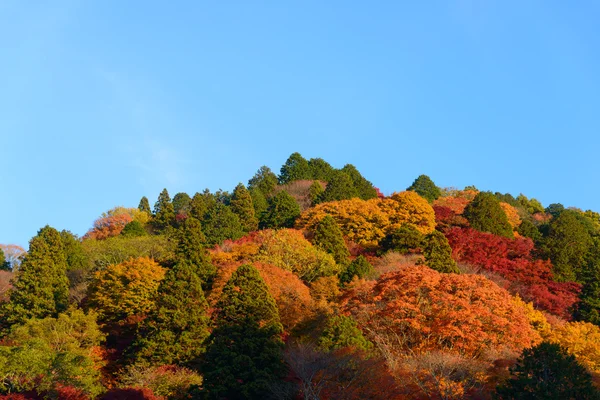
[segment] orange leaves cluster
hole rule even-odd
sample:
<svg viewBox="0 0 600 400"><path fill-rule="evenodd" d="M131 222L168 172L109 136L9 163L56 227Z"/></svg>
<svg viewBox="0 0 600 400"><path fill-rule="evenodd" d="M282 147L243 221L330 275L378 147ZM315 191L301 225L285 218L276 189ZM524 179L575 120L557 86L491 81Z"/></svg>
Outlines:
<svg viewBox="0 0 600 400"><path fill-rule="evenodd" d="M478 192L473 190L463 190L461 191L455 190L450 192L448 196L441 197L435 200L433 203L434 206L441 206L450 208L454 213L459 215L463 213L466 206L474 199Z"/></svg>
<svg viewBox="0 0 600 400"><path fill-rule="evenodd" d="M318 222L327 215L331 215L336 221L345 237L349 240L365 247L376 246L381 239L390 231L399 227L403 224L411 224L423 234L431 233L435 227L435 213L427 201L414 192L409 191L394 194L390 198L363 200L357 198L320 204L304 212L297 221L297 228L313 231Z"/></svg>
<svg viewBox="0 0 600 400"><path fill-rule="evenodd" d="M513 230L518 228L522 221L518 213L517 209L509 204L504 202L500 202L500 205L507 217L508 221L513 229Z"/></svg>
<svg viewBox="0 0 600 400"><path fill-rule="evenodd" d="M494 283L480 276L470 275L442 274L423 266L412 266L383 276L375 283L367 283L350 290L343 303L343 309L355 316L362 328L372 336L393 335L398 341L396 350L420 353L435 350L447 351L465 356L477 357L492 349L504 349L518 351L538 340L539 336L531 327L521 308L514 304L509 294Z"/></svg>
<svg viewBox="0 0 600 400"><path fill-rule="evenodd" d="M100 218L96 219L92 228L84 235L84 239L89 239L102 240L119 235L127 223L134 221L134 220L139 222L143 225L149 221L150 217L147 213L135 208L127 208L119 206L112 209L102 214Z"/></svg>

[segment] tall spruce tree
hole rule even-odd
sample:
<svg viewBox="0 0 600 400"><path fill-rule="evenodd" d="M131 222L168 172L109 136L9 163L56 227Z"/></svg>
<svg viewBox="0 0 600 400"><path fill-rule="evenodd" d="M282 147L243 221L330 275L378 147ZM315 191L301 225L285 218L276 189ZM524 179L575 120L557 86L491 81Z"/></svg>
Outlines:
<svg viewBox="0 0 600 400"><path fill-rule="evenodd" d="M432 202L441 196L441 190L435 184L428 175L421 175L415 179L411 186L410 186L405 190L417 192L421 196L426 199L431 203Z"/></svg>
<svg viewBox="0 0 600 400"><path fill-rule="evenodd" d="M423 251L425 259L425 264L429 267L439 272L446 273L458 273L460 272L455 261L452 257L452 250L446 237L440 231L435 231L425 237L425 243Z"/></svg>
<svg viewBox="0 0 600 400"><path fill-rule="evenodd" d="M278 183L278 179L276 175L272 172L270 168L266 166L262 166L256 173L248 182L248 189L251 190L255 189L260 191L267 198L271 196L276 188Z"/></svg>
<svg viewBox="0 0 600 400"><path fill-rule="evenodd" d="M299 205L293 197L284 190L281 190L269 200L269 205L267 209L263 214L261 221L261 228L289 228L293 227L295 220L301 213Z"/></svg>
<svg viewBox="0 0 600 400"><path fill-rule="evenodd" d="M211 263L210 258L204 246L206 239L202 231L201 223L196 219L192 217L188 217L179 229L177 233L177 240L178 240L176 252L178 263L183 262L190 265L200 279L205 290L209 289L216 274L216 267Z"/></svg>
<svg viewBox="0 0 600 400"><path fill-rule="evenodd" d="M356 196L364 200L372 199L373 198L377 198L377 192L372 183L362 176L355 166L351 164L347 164L340 170L349 176L351 180L356 191Z"/></svg>
<svg viewBox="0 0 600 400"><path fill-rule="evenodd" d="M332 216L327 215L317 223L314 234L313 244L332 255L337 264L346 264L350 255L345 243L342 232Z"/></svg>
<svg viewBox="0 0 600 400"><path fill-rule="evenodd" d="M206 399L262 399L267 397L270 386L285 374L285 370L281 352L283 344L280 337L282 330L276 305L257 269L250 265L242 265L234 273L225 286L216 307L215 327L209 338L207 349L201 369L204 377L202 393Z"/></svg>
<svg viewBox="0 0 600 400"><path fill-rule="evenodd" d="M321 202L325 202L349 199L356 197L360 197L350 176L344 172L338 171L332 176L331 181L329 181L325 190L321 196Z"/></svg>
<svg viewBox="0 0 600 400"><path fill-rule="evenodd" d="M512 238L513 236L512 228L505 213L501 207L499 201L494 194L487 192L479 192L472 201L468 204L463 213L464 217L468 220L471 226L475 229L481 231Z"/></svg>
<svg viewBox="0 0 600 400"><path fill-rule="evenodd" d="M158 290L157 299L155 308L143 322L138 335L138 340L133 345L137 358L155 365L175 364L185 366L195 363L204 352L204 343L209 334L209 319L207 315L208 305L203 292L201 279L194 272L196 268L189 263L181 260L171 269L167 273Z"/></svg>
<svg viewBox="0 0 600 400"><path fill-rule="evenodd" d="M68 307L69 282L66 274L67 264L62 238L57 230L49 226L44 226L29 243L29 250L20 267L10 293L10 302L6 304L3 314L3 322L5 327L22 323L29 318L36 318L55 317Z"/></svg>
<svg viewBox="0 0 600 400"><path fill-rule="evenodd" d="M279 178L279 184L285 184L293 181L300 180L311 179L311 170L309 166L308 161L299 154L300 153L295 152L290 155L286 162L281 168Z"/></svg>
<svg viewBox="0 0 600 400"><path fill-rule="evenodd" d="M152 211L147 197L145 196L144 195L141 199L139 204L138 207L139 210L145 212L149 215L152 215Z"/></svg>
<svg viewBox="0 0 600 400"><path fill-rule="evenodd" d="M255 215L255 210L253 204L252 197L244 185L240 183L235 187L230 204L231 210L238 216L244 232L250 232L258 229L258 220Z"/></svg>
<svg viewBox="0 0 600 400"><path fill-rule="evenodd" d="M175 214L174 207L172 203L168 192L166 187L160 194L156 203L154 207L154 216L153 223L156 229L161 230L165 230L167 227L172 226L175 221Z"/></svg>

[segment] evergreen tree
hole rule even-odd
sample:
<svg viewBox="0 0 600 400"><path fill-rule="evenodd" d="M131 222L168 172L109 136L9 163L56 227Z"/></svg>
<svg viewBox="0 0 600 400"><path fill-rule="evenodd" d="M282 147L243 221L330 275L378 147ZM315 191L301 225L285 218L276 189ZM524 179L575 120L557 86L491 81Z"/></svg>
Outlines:
<svg viewBox="0 0 600 400"><path fill-rule="evenodd" d="M142 224L138 221L134 220L126 224L122 231L121 230L121 235L125 237L138 237L147 235L147 233Z"/></svg>
<svg viewBox="0 0 600 400"><path fill-rule="evenodd" d="M190 211L191 207L191 197L187 193L181 192L174 196L172 201L175 215L188 215Z"/></svg>
<svg viewBox="0 0 600 400"><path fill-rule="evenodd" d="M67 268L67 263L62 240L58 231L50 226L44 226L29 243L29 251L22 262L10 293L10 301L4 309L3 321L5 326L22 323L27 319L36 318L55 317L67 308L69 284L66 274Z"/></svg>
<svg viewBox="0 0 600 400"><path fill-rule="evenodd" d="M206 239L206 243L210 245L219 244L228 239L235 240L241 238L244 234L244 232L238 216L231 211L230 207L216 201L206 212L202 225L202 229Z"/></svg>
<svg viewBox="0 0 600 400"><path fill-rule="evenodd" d="M584 279L584 283L579 296L580 300L574 311L574 317L576 320L589 322L600 326L600 262L590 265L583 275Z"/></svg>
<svg viewBox="0 0 600 400"><path fill-rule="evenodd" d="M159 196L157 201L154 207L154 218L153 222L155 227L159 230L164 230L173 224L175 220L175 213L173 205L167 189L163 189Z"/></svg>
<svg viewBox="0 0 600 400"><path fill-rule="evenodd" d="M367 200L373 198L377 198L377 192L372 183L362 176L355 166L351 164L347 164L340 170L349 176L351 180L356 192L356 196L364 200Z"/></svg>
<svg viewBox="0 0 600 400"><path fill-rule="evenodd" d="M370 350L374 345L366 339L353 318L348 316L339 315L328 318L325 327L318 340L319 347L326 351L332 351L347 347L351 347L355 349L366 351Z"/></svg>
<svg viewBox="0 0 600 400"><path fill-rule="evenodd" d="M180 365L185 365L197 360L205 350L204 343L209 334L208 326L209 322L207 314L208 304L204 296L201 280L194 271L195 267L184 261L180 261L168 272L159 287L155 309L150 314L144 321L138 335L138 339L134 346L137 358L155 365L175 364Z"/></svg>
<svg viewBox="0 0 600 400"><path fill-rule="evenodd" d="M373 270L372 266L364 256L360 255L347 266L345 270L340 273L339 279L341 284L346 284L352 281L355 276L360 279L365 277L369 275Z"/></svg>
<svg viewBox="0 0 600 400"><path fill-rule="evenodd" d="M76 235L67 230L62 230L60 233L61 240L63 245L67 266L67 271L83 270L87 268L88 259L79 239Z"/></svg>
<svg viewBox="0 0 600 400"><path fill-rule="evenodd" d="M196 219L192 217L188 217L178 231L177 237L178 241L176 252L178 263L184 262L192 267L195 273L200 279L204 289L209 289L213 279L216 274L216 267L211 263L210 258L204 247L204 243L206 243L206 239L202 231L201 223Z"/></svg>
<svg viewBox="0 0 600 400"><path fill-rule="evenodd" d="M542 239L542 235L536 225L526 219L521 222L518 228L518 233L522 236L527 237L531 239L536 243Z"/></svg>
<svg viewBox="0 0 600 400"><path fill-rule="evenodd" d="M252 201L255 213L256 218L260 221L264 212L268 209L268 203L266 198L263 193L259 190L255 188L251 188L249 191Z"/></svg>
<svg viewBox="0 0 600 400"><path fill-rule="evenodd" d="M492 193L486 192L479 192L473 200L466 207L463 214L473 228L477 230L511 238L513 237L512 228L505 213L501 207L499 201Z"/></svg>
<svg viewBox="0 0 600 400"><path fill-rule="evenodd" d="M558 203L553 203L548 206L545 210L546 213L550 214L553 218L557 218L559 217L561 213L565 211L565 207L562 204Z"/></svg>
<svg viewBox="0 0 600 400"><path fill-rule="evenodd" d="M430 178L429 176L425 175L421 175L415 179L411 186L409 186L406 190L410 191L414 191L427 200L431 203L432 202L441 196L441 191Z"/></svg>
<svg viewBox="0 0 600 400"><path fill-rule="evenodd" d="M311 179L311 171L307 160L302 157L299 153L295 152L296 153L291 154L284 165L281 168L279 179L279 184L285 184L293 181Z"/></svg>
<svg viewBox="0 0 600 400"><path fill-rule="evenodd" d="M0 270L10 271L10 266L9 262L6 261L6 258L4 253L2 249L0 247Z"/></svg>
<svg viewBox="0 0 600 400"><path fill-rule="evenodd" d="M138 207L139 210L145 212L149 215L152 215L152 213L148 199L145 195L141 199L139 204Z"/></svg>
<svg viewBox="0 0 600 400"><path fill-rule="evenodd" d="M240 183L236 187L233 193L230 204L231 209L239 218L244 232L250 232L258 229L258 220L255 215L255 210L253 204L251 195L244 185Z"/></svg>
<svg viewBox="0 0 600 400"><path fill-rule="evenodd" d="M424 235L417 230L414 225L408 224L403 224L401 227L391 232L384 237L380 243L380 246L383 251L396 251L403 254L419 249L423 246L424 239Z"/></svg>
<svg viewBox="0 0 600 400"><path fill-rule="evenodd" d="M308 162L308 167L309 165L311 179L323 181L328 182L331 178L335 171L335 170L331 165L321 158L311 158Z"/></svg>
<svg viewBox="0 0 600 400"><path fill-rule="evenodd" d="M592 383L592 378L585 368L579 364L573 355L569 355L559 344L544 342L532 348L524 350L516 365L511 370L511 379L497 388L497 393L500 399L514 400L521 399L525 400L544 399L550 400L565 399L579 400L598 399L598 393Z"/></svg>
<svg viewBox="0 0 600 400"><path fill-rule="evenodd" d="M276 305L258 271L252 265L242 265L234 273L225 286L217 304L215 327L209 338L207 349L201 369L204 377L203 394L210 399L259 399L266 398L271 384L284 376L285 370L281 352L283 344L280 338L282 330Z"/></svg>
<svg viewBox="0 0 600 400"><path fill-rule="evenodd" d="M429 267L439 272L446 273L459 273L459 271L456 263L452 257L452 250L446 237L440 231L435 231L425 237L425 243L423 251L425 259L425 264Z"/></svg>
<svg viewBox="0 0 600 400"><path fill-rule="evenodd" d="M189 216L193 217L199 220L199 221L203 221L205 215L209 208L213 207L217 201L214 195L210 193L211 192L207 189L202 193L196 193L193 197L190 204L190 209Z"/></svg>
<svg viewBox="0 0 600 400"><path fill-rule="evenodd" d="M327 215L317 223L314 233L313 244L319 248L332 255L337 264L345 264L347 261L350 254L346 246L341 230L331 215Z"/></svg>
<svg viewBox="0 0 600 400"><path fill-rule="evenodd" d="M325 202L343 200L358 197L358 193L350 176L343 172L337 171L332 177L321 197L321 202Z"/></svg>
<svg viewBox="0 0 600 400"><path fill-rule="evenodd" d="M270 168L266 166L261 166L253 178L248 181L248 189L252 191L254 189L259 191L267 198L271 196L276 188L278 183L278 179L276 175L272 172Z"/></svg>
<svg viewBox="0 0 600 400"><path fill-rule="evenodd" d="M313 206L319 203L324 192L324 190L320 183L317 181L313 181L313 182L309 188L309 198L311 202L311 206Z"/></svg>
<svg viewBox="0 0 600 400"><path fill-rule="evenodd" d="M281 190L269 200L269 205L261 219L261 228L292 228L296 219L300 214L300 207L294 198L284 190Z"/></svg>

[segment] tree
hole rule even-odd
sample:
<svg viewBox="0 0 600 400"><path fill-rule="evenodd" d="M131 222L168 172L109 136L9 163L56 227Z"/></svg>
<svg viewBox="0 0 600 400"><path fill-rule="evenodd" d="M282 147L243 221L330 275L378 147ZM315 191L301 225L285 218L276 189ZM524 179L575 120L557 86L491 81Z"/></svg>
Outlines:
<svg viewBox="0 0 600 400"><path fill-rule="evenodd" d="M583 285L579 297L579 301L574 310L574 318L580 321L587 321L600 326L600 239L595 239L593 247L588 255L587 265L582 274Z"/></svg>
<svg viewBox="0 0 600 400"><path fill-rule="evenodd" d="M486 192L479 192L475 197L472 202L467 205L463 214L473 228L483 232L487 232L506 237L513 237L512 228L505 213L502 209L498 200L492 193Z"/></svg>
<svg viewBox="0 0 600 400"><path fill-rule="evenodd" d="M202 229L206 239L206 243L210 245L219 244L228 239L234 240L243 236L244 232L238 216L232 211L230 207L216 201L207 211L202 222Z"/></svg>
<svg viewBox="0 0 600 400"><path fill-rule="evenodd" d="M445 236L440 231L435 231L425 237L425 243L423 251L425 258L425 262L427 266L439 272L446 273L459 273L459 271L456 263L452 257L452 250Z"/></svg>
<svg viewBox="0 0 600 400"><path fill-rule="evenodd" d="M170 226L174 223L175 219L175 211L168 192L167 189L163 189L159 196L157 201L154 207L154 218L153 222L155 227L159 230L163 230Z"/></svg>
<svg viewBox="0 0 600 400"><path fill-rule="evenodd" d="M235 187L230 204L231 209L238 217L242 226L242 229L247 233L258 229L258 220L255 215L255 211L251 195L244 185L240 183Z"/></svg>
<svg viewBox="0 0 600 400"><path fill-rule="evenodd" d="M10 302L4 310L3 322L8 325L19 324L30 318L37 318L54 317L67 308L68 304L69 283L66 275L67 267L67 262L61 237L57 230L49 226L45 226L29 241L29 250L20 267L10 293Z"/></svg>
<svg viewBox="0 0 600 400"><path fill-rule="evenodd" d="M362 199L366 200L378 197L377 192L372 183L363 177L353 164L347 164L340 170L349 176L351 180L356 191L357 196Z"/></svg>
<svg viewBox="0 0 600 400"><path fill-rule="evenodd" d="M285 184L297 180L311 179L311 170L309 166L308 161L302 157L299 153L295 152L290 155L285 164L281 167L280 174L278 179L280 184Z"/></svg>
<svg viewBox="0 0 600 400"><path fill-rule="evenodd" d="M413 191L417 193L426 199L431 203L432 202L441 196L441 191L430 178L429 176L425 175L421 175L414 180L411 186L410 186L405 190L409 191Z"/></svg>
<svg viewBox="0 0 600 400"><path fill-rule="evenodd" d="M313 181L313 182L309 188L309 197L311 205L313 206L319 203L322 195L324 191L323 187L320 182L316 181Z"/></svg>
<svg viewBox="0 0 600 400"><path fill-rule="evenodd" d="M172 201L175 215L188 215L191 208L191 197L187 193L181 192L174 196Z"/></svg>
<svg viewBox="0 0 600 400"><path fill-rule="evenodd" d="M125 225L125 226L121 232L121 236L122 235L126 237L136 237L148 235L143 225L138 221L132 221Z"/></svg>
<svg viewBox="0 0 600 400"><path fill-rule="evenodd" d="M266 198L264 194L259 190L255 188L251 188L249 191L252 201L254 209L254 215L258 220L260 224L263 213L268 209L268 203Z"/></svg>
<svg viewBox="0 0 600 400"><path fill-rule="evenodd" d="M314 232L313 244L319 248L332 255L337 264L345 264L350 254L347 248L341 231L334 219L330 216L325 216L317 225Z"/></svg>
<svg viewBox="0 0 600 400"><path fill-rule="evenodd" d="M140 201L138 208L140 211L145 212L149 215L153 214L152 213L148 199L146 196L143 196Z"/></svg>
<svg viewBox="0 0 600 400"><path fill-rule="evenodd" d="M542 235L536 225L535 225L529 220L525 219L521 224L518 229L518 233L522 236L527 237L531 239L535 242L542 240Z"/></svg>
<svg viewBox="0 0 600 400"><path fill-rule="evenodd" d="M0 270L9 271L10 271L10 265L6 260L5 254L4 253L2 249L0 247Z"/></svg>
<svg viewBox="0 0 600 400"><path fill-rule="evenodd" d="M272 383L281 378L285 373L281 350L283 344L279 336L282 330L275 302L269 293L266 285L255 268L250 265L242 265L233 274L225 286L216 308L215 327L209 338L206 354L201 369L204 375L203 392L210 398L265 398Z"/></svg>
<svg viewBox="0 0 600 400"><path fill-rule="evenodd" d="M403 224L397 229L393 230L384 237L380 243L380 246L383 251L395 251L404 254L411 252L418 251L423 246L424 240L424 235L419 232L413 225Z"/></svg>
<svg viewBox="0 0 600 400"><path fill-rule="evenodd" d="M545 212L549 214L554 218L558 218L562 212L566 210L564 206L562 204L558 203L553 203L546 207Z"/></svg>
<svg viewBox="0 0 600 400"><path fill-rule="evenodd" d="M310 170L310 175L312 180L318 180L328 182L333 174L334 174L335 170L331 165L321 158L312 158L308 161L308 165Z"/></svg>
<svg viewBox="0 0 600 400"><path fill-rule="evenodd" d="M373 344L366 339L361 331L358 327L356 322L352 317L341 315L329 317L318 340L318 346L327 351L337 350L346 347L351 347L355 349L367 351L371 349Z"/></svg>
<svg viewBox="0 0 600 400"><path fill-rule="evenodd" d="M356 259L351 262L339 276L340 282L342 284L346 284L352 281L356 276L360 279L364 278L373 272L373 267L364 256L360 255Z"/></svg>
<svg viewBox="0 0 600 400"><path fill-rule="evenodd" d="M497 388L497 393L501 399L574 399L572 400L598 399L598 393L592 383L592 378L582 365L577 362L574 356L568 354L560 345L546 342L542 342L537 346L524 350L516 365L511 370L511 379Z"/></svg>
<svg viewBox="0 0 600 400"><path fill-rule="evenodd" d="M281 190L269 200L269 205L261 220L261 228L292 228L296 219L301 214L299 205L294 198L285 191Z"/></svg>
<svg viewBox="0 0 600 400"><path fill-rule="evenodd" d="M155 365L172 364L184 365L197 359L204 351L204 341L208 336L208 330L209 320L207 314L208 304L205 299L200 278L195 273L192 265L182 261L169 270L158 288L157 299L155 308L143 322L137 342L133 347L138 349L136 356Z"/></svg>
<svg viewBox="0 0 600 400"><path fill-rule="evenodd" d="M259 191L267 198L271 196L275 189L278 183L278 179L276 175L272 172L270 168L266 166L261 166L252 179L248 180L248 189L250 190L255 189Z"/></svg>
<svg viewBox="0 0 600 400"><path fill-rule="evenodd" d="M350 176L346 172L337 171L331 178L327 185L326 189L320 197L320 202L327 202L350 199L355 197L359 197L359 195Z"/></svg>
<svg viewBox="0 0 600 400"><path fill-rule="evenodd" d="M192 216L185 220L183 225L179 230L177 236L177 244L176 255L179 262L184 262L189 264L200 279L204 289L209 289L216 272L216 268L212 264L204 246L206 240L199 221Z"/></svg>

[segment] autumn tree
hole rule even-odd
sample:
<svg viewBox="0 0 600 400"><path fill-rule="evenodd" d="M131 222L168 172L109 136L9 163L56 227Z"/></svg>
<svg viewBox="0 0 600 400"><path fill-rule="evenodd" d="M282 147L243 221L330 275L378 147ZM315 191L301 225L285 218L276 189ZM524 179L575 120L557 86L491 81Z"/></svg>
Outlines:
<svg viewBox="0 0 600 400"><path fill-rule="evenodd" d="M140 201L138 208L140 211L145 212L149 215L152 215L152 213L148 199L146 196L143 196Z"/></svg>
<svg viewBox="0 0 600 400"><path fill-rule="evenodd" d="M341 284L346 284L352 281L356 277L361 279L366 277L373 272L373 267L364 256L360 255L346 266L344 270L340 273L339 278Z"/></svg>
<svg viewBox="0 0 600 400"><path fill-rule="evenodd" d="M258 220L255 215L255 211L251 195L244 185L240 183L236 187L233 192L230 204L231 209L238 217L242 226L242 229L247 233L258 229Z"/></svg>
<svg viewBox="0 0 600 400"><path fill-rule="evenodd" d="M170 226L174 223L175 219L175 210L167 189L163 189L158 198L154 206L154 216L153 223L155 227L159 230L163 230Z"/></svg>
<svg viewBox="0 0 600 400"><path fill-rule="evenodd" d="M511 370L511 378L504 384L498 387L497 392L500 399L546 399L550 400L557 399L597 399L599 395L592 383L592 378L583 366L577 362L574 356L568 354L560 345L546 342L542 342L537 346L524 350L516 365Z"/></svg>
<svg viewBox="0 0 600 400"><path fill-rule="evenodd" d="M308 161L296 152L292 153L281 168L279 177L278 179L280 184L285 184L297 180L311 179L311 170Z"/></svg>
<svg viewBox="0 0 600 400"><path fill-rule="evenodd" d="M427 266L439 272L446 273L459 273L459 271L456 263L452 257L452 249L449 244L447 239L440 231L435 231L425 237L423 253L425 257L425 262Z"/></svg>
<svg viewBox="0 0 600 400"><path fill-rule="evenodd" d="M351 164L347 164L340 170L349 176L355 189L357 196L362 199L366 200L378 197L377 192L372 183L362 176L355 166Z"/></svg>
<svg viewBox="0 0 600 400"><path fill-rule="evenodd" d="M334 219L330 216L325 216L317 225L314 232L313 243L314 245L332 255L335 261L339 264L345 264L350 254L347 248L341 231Z"/></svg>
<svg viewBox="0 0 600 400"><path fill-rule="evenodd" d="M201 368L204 376L203 391L208 398L264 398L269 391L270 385L281 377L285 372L281 351L282 342L279 336L282 330L275 302L269 293L266 285L255 268L250 265L242 265L234 273L225 286L216 307L215 327L208 340L207 351Z"/></svg>
<svg viewBox="0 0 600 400"><path fill-rule="evenodd" d="M190 265L201 281L203 288L208 289L216 273L216 269L212 264L204 246L206 239L202 231L201 225L199 221L193 217L189 217L184 223L177 233L177 243L176 256L179 263L184 262Z"/></svg>
<svg viewBox="0 0 600 400"><path fill-rule="evenodd" d="M350 199L355 197L359 197L359 195L350 176L346 173L341 171L336 171L332 176L327 185L326 189L320 197L320 202L326 202Z"/></svg>
<svg viewBox="0 0 600 400"><path fill-rule="evenodd" d="M209 320L207 314L208 306L202 288L202 282L195 272L195 267L183 260L169 270L158 288L156 304L154 308L143 322L134 348L137 348L136 357L156 365L165 364L173 364L184 365L197 359L204 351L204 341L208 336Z"/></svg>
<svg viewBox="0 0 600 400"><path fill-rule="evenodd" d="M68 304L69 283L66 275L67 265L63 242L59 232L50 226L45 226L29 241L29 250L20 267L10 293L10 301L3 311L3 323L8 326L21 323L30 318L37 318L54 317L67 308Z"/></svg>
<svg viewBox="0 0 600 400"><path fill-rule="evenodd" d="M413 191L417 193L431 203L432 202L441 196L441 190L434 183L429 176L425 175L421 175L412 182L414 183L405 190L409 191Z"/></svg>
<svg viewBox="0 0 600 400"><path fill-rule="evenodd" d="M333 174L334 174L335 170L331 165L321 158L312 158L308 161L308 165L310 170L310 175L312 180L318 180L328 182Z"/></svg>
<svg viewBox="0 0 600 400"><path fill-rule="evenodd" d="M229 206L219 202L215 202L207 211L202 222L202 229L205 236L207 244L212 245L221 243L227 239L236 239L242 237L244 233L238 216L233 212Z"/></svg>
<svg viewBox="0 0 600 400"><path fill-rule="evenodd" d="M502 209L498 200L492 193L486 192L479 192L475 197L472 202L468 204L463 213L473 228L483 232L487 232L506 237L513 237L512 228L508 221L506 214Z"/></svg>
<svg viewBox="0 0 600 400"><path fill-rule="evenodd" d="M269 205L262 218L261 219L261 228L288 228L293 227L296 219L300 214L300 207L294 198L285 191L281 190L269 200Z"/></svg>
<svg viewBox="0 0 600 400"><path fill-rule="evenodd" d="M272 172L270 168L266 166L262 166L256 173L248 182L248 189L250 190L255 189L259 191L267 198L271 196L278 184L278 179L276 175Z"/></svg>

